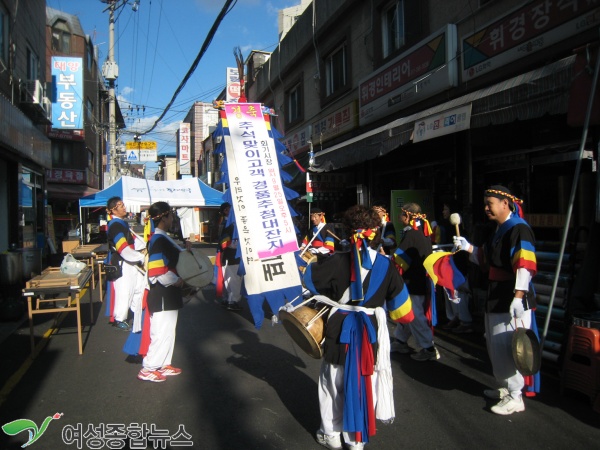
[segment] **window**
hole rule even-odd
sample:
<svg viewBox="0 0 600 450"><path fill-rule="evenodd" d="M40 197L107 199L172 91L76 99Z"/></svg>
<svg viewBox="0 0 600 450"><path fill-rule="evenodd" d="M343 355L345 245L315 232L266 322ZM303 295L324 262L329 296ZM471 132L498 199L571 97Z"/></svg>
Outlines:
<svg viewBox="0 0 600 450"><path fill-rule="evenodd" d="M30 48L28 47L26 52L27 56L27 80L38 80L39 68L39 58L35 52Z"/></svg>
<svg viewBox="0 0 600 450"><path fill-rule="evenodd" d="M337 48L327 57L325 62L326 70L326 98L337 93L347 85L347 64L346 45L344 44Z"/></svg>
<svg viewBox="0 0 600 450"><path fill-rule="evenodd" d="M8 14L2 5L0 5L0 59L4 62L7 67L8 57L9 30L9 16Z"/></svg>
<svg viewBox="0 0 600 450"><path fill-rule="evenodd" d="M73 168L73 161L72 157L73 151L71 143L67 141L52 140L51 144L52 154L52 168Z"/></svg>
<svg viewBox="0 0 600 450"><path fill-rule="evenodd" d="M86 97L85 116L87 124L88 125L92 125L93 121L94 105L90 99Z"/></svg>
<svg viewBox="0 0 600 450"><path fill-rule="evenodd" d="M92 72L94 67L94 58L95 54L94 47L93 47L91 39L87 41L87 53L86 57L87 67L90 72Z"/></svg>
<svg viewBox="0 0 600 450"><path fill-rule="evenodd" d="M405 45L405 37L403 1L399 0L392 3L383 11L382 18L382 33L383 57L385 58Z"/></svg>
<svg viewBox="0 0 600 450"><path fill-rule="evenodd" d="M94 165L95 161L94 154L89 148L88 150L88 169L93 172L94 172Z"/></svg>
<svg viewBox="0 0 600 450"><path fill-rule="evenodd" d="M67 24L64 20L57 20L52 28L51 48L55 51L61 53L70 54L71 33Z"/></svg>
<svg viewBox="0 0 600 450"><path fill-rule="evenodd" d="M302 120L303 113L302 108L302 87L301 83L298 83L287 92L287 100L286 102L287 106L286 111L287 123L290 124Z"/></svg>

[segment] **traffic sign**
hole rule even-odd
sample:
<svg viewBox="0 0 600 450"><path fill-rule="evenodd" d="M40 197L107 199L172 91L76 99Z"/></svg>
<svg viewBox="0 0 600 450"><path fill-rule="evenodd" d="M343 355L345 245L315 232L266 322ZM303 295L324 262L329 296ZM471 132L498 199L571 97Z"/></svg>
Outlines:
<svg viewBox="0 0 600 450"><path fill-rule="evenodd" d="M128 150L126 153L126 160L130 162L138 162L140 161L139 154L139 150Z"/></svg>

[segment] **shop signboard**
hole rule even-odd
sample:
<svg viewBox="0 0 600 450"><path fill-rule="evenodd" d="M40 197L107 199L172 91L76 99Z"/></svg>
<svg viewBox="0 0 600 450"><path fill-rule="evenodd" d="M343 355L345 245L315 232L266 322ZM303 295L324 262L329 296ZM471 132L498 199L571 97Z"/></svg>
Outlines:
<svg viewBox="0 0 600 450"><path fill-rule="evenodd" d="M420 42L364 79L359 84L359 122L361 126L404 109L408 106L424 100L457 85L458 79L458 67L456 62L457 40L457 33L455 24L449 24Z"/></svg>
<svg viewBox="0 0 600 450"><path fill-rule="evenodd" d="M462 53L462 81L465 82L493 71L516 60L523 58L591 28L597 27L600 23L600 8L597 1L583 1L579 0L559 1L538 0L529 2L523 6L471 33L461 37Z"/></svg>

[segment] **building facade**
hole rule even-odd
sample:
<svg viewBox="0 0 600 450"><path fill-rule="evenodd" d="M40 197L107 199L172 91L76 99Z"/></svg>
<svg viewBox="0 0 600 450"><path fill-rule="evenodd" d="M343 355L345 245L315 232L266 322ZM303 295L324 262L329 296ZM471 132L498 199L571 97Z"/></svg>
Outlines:
<svg viewBox="0 0 600 450"><path fill-rule="evenodd" d="M0 124L0 216L0 253L10 248L36 248L39 240L43 244L47 228L45 221L45 174L51 167L51 155L50 142L45 133L45 128L49 121L50 108L45 87L46 71L44 60L46 45L44 29L46 16L45 0L32 0L24 3L14 0L2 0L0 4Z"/></svg>
<svg viewBox="0 0 600 450"><path fill-rule="evenodd" d="M315 0L301 15L265 63L254 70L246 85L248 101L262 103L275 109L274 125L283 135L288 151L306 167L312 164L313 204L327 211L330 217L356 203L387 205L393 214L407 200L421 203L430 220L440 219L443 201L455 200L471 238L477 243L483 242L487 231L482 199L483 190L491 184L503 184L524 201L524 211L540 242L560 242L571 205L572 213L568 235L569 248L575 248L590 236L600 218L596 164L599 124L598 93L592 96L592 76L598 52L598 25L600 21L600 3L595 1L453 0ZM586 111L590 97L595 101L586 131ZM302 193L305 178L298 174L294 188ZM576 190L575 202L570 205L570 195ZM600 285L594 285L591 291L600 292Z"/></svg>
<svg viewBox="0 0 600 450"><path fill-rule="evenodd" d="M211 127L215 127L218 122L218 112L211 103L201 102L195 102L182 122L190 124L190 162L192 169L190 175L199 178L212 187L212 173L210 169L210 161L208 161L207 154L203 148L205 139L209 136ZM180 157L180 153L176 156Z"/></svg>
<svg viewBox="0 0 600 450"><path fill-rule="evenodd" d="M52 92L50 98L53 107L52 124L48 126L48 135L51 139L52 155L52 168L47 171L47 181L48 203L52 209L54 220L54 230L56 242L68 237L68 232L76 229L79 218L78 201L80 197L96 192L102 188L102 174L106 160L104 155L103 122L103 111L107 96L99 73L97 53L91 38L84 33L78 17L47 7L46 12L46 50L45 54L46 82Z"/></svg>

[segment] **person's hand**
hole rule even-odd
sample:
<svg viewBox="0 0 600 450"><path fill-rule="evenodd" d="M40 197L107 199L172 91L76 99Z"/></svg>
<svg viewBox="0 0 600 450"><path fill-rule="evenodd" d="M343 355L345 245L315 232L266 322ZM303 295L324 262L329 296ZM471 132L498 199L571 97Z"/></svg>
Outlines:
<svg viewBox="0 0 600 450"><path fill-rule="evenodd" d="M174 286L179 288L184 286L184 280L181 278L179 278L174 284Z"/></svg>
<svg viewBox="0 0 600 450"><path fill-rule="evenodd" d="M459 236L453 236L453 243L456 249L465 251L470 252L473 246L463 237Z"/></svg>
<svg viewBox="0 0 600 450"><path fill-rule="evenodd" d="M524 314L523 298L518 298L514 297L512 301L510 307L510 312L511 316L517 319L521 319Z"/></svg>

